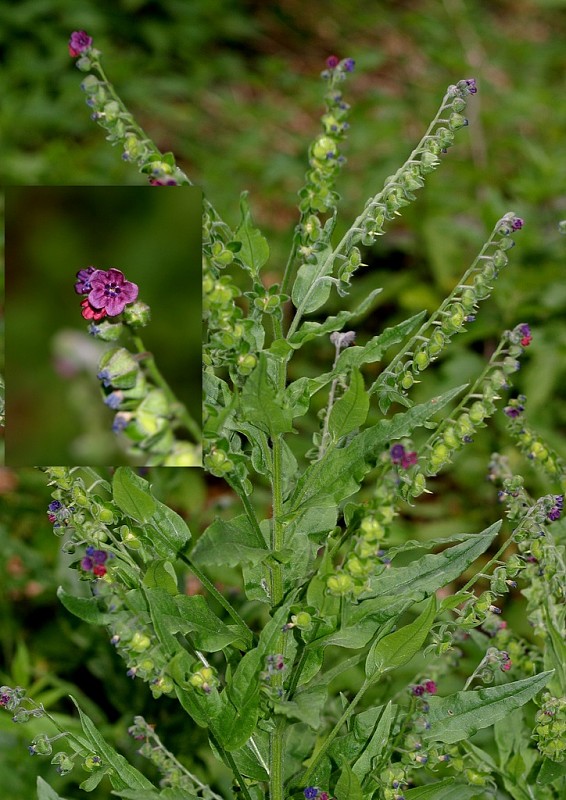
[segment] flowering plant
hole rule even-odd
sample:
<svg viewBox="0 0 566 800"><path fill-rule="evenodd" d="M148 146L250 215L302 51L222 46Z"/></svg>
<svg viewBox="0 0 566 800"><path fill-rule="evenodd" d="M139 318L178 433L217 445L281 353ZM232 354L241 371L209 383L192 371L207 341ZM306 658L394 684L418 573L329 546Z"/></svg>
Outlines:
<svg viewBox="0 0 566 800"><path fill-rule="evenodd" d="M149 323L150 307L138 299L139 286L125 278L123 272L115 268L104 270L89 266L76 272L75 292L85 298L80 302L82 318L90 322L89 333L99 339L116 345L102 355L97 376L101 383L104 403L116 412L112 428L115 433L123 435L130 442L129 454L149 465L182 466L197 466L201 464L200 441L201 435L200 428L183 404L179 402L158 369L153 356L146 350L138 330ZM194 442L187 440L190 435Z"/></svg>
<svg viewBox="0 0 566 800"><path fill-rule="evenodd" d="M564 782L566 674L564 670L564 548L554 530L562 512L565 471L560 457L523 421L524 398L510 399L505 409L511 435L552 484L552 493L532 498L503 455L493 454L488 474L507 507L508 526L498 520L479 533L458 532L424 542L396 538L394 520L404 507L434 488L433 478L494 414L533 336L525 322L504 333L477 380L418 403L410 395L425 371L475 316L508 258L523 220L510 211L498 220L475 260L440 307L428 317L422 312L357 344L353 323L371 309L377 288L355 309L319 318L332 290L347 298L363 252L424 184L467 121L462 112L478 88L472 78L450 86L426 134L403 165L369 201L337 244L334 239L338 197L333 184L344 161L339 149L346 132L348 107L339 88L355 64L332 56L322 74L327 86L323 131L311 145L290 257L279 285L265 286L260 274L270 255L267 241L253 224L246 196L241 197L241 224L232 232L207 200L204 217L206 470L229 485L242 504L239 515L221 514L192 545L188 523L155 496L149 483L129 468L118 468L110 480L89 469L45 468L53 493L47 514L89 593L60 589L61 603L85 622L105 626L131 677L147 682L154 697L176 697L181 711L206 733L212 752L230 771L232 784L214 788L167 750L150 724L137 715L129 732L162 773L161 790L114 750L79 706L82 733L42 734L31 742L31 753L52 755L52 742L64 735L67 746L52 757L58 772L67 774L79 761L89 774L80 787L89 792L107 775L116 796L141 800L233 797L380 800L446 800L481 797L558 798ZM162 156L134 122L105 77L91 39L82 32L71 37L71 53L93 80L83 82L96 118L152 182L188 182L171 158ZM515 636L501 618L501 600L511 590L521 591L538 640L534 645ZM39 715L59 722L18 687L3 686L0 701L20 723ZM324 354L327 337L335 349L333 361L321 375L299 375L292 361L310 341ZM245 595L230 601L209 577L237 567ZM358 687L352 696L331 697L331 683L353 669ZM459 686L450 676L469 646L478 664ZM295 433L312 414L309 452L294 445ZM189 596L178 588L185 571L194 574L203 588ZM105 308L100 294L88 291L93 310ZM375 369L392 346L400 348L388 364ZM40 780L39 800L57 796ZM325 395L318 414L311 412L321 391ZM486 750L486 735L492 737L494 757ZM539 705L533 726L530 701ZM262 513L266 491L271 508Z"/></svg>

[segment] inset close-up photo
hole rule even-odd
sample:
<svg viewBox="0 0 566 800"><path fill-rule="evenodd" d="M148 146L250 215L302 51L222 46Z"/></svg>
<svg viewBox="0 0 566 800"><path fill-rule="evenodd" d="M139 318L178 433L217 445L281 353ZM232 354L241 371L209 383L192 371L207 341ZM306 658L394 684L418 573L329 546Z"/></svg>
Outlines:
<svg viewBox="0 0 566 800"><path fill-rule="evenodd" d="M201 352L201 242L202 192L194 186L167 192L149 187L9 187L6 194L6 463L10 466L57 464L198 466L201 462L200 430Z"/></svg>

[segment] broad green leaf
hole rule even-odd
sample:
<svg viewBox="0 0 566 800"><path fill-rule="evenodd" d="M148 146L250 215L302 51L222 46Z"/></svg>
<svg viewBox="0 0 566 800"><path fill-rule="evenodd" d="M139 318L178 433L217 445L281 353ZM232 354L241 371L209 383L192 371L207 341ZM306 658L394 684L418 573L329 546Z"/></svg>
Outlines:
<svg viewBox="0 0 566 800"><path fill-rule="evenodd" d="M497 746L499 765L504 770L513 752L521 752L523 748L528 747L530 736L530 731L526 726L523 719L523 709L519 708L507 714L501 719L494 723L494 738Z"/></svg>
<svg viewBox="0 0 566 800"><path fill-rule="evenodd" d="M354 310L350 311L345 310L341 311L335 316L330 316L322 323L310 321L304 322L294 334L287 340L278 340L279 342L284 341L289 349L298 349L304 343L322 335L328 334L332 332L342 330L348 322L355 318L360 317L371 307L376 296L383 291L380 287L369 293L359 305ZM275 351L278 349L277 342L273 342L271 349Z"/></svg>
<svg viewBox="0 0 566 800"><path fill-rule="evenodd" d="M317 640L312 646L323 647L331 645L352 649L362 648L374 637L378 629L388 621L397 617L417 601L407 596L387 596L367 600L355 606L346 606L344 613L344 618L339 628L331 633Z"/></svg>
<svg viewBox="0 0 566 800"><path fill-rule="evenodd" d="M499 520L481 533L469 537L462 543L446 549L438 554L428 554L403 567L391 568L370 580L368 589L363 593L362 598L390 595L396 592L401 595L409 591L414 594L420 592L425 596L444 586L459 577L489 546L496 536L502 524Z"/></svg>
<svg viewBox="0 0 566 800"><path fill-rule="evenodd" d="M469 800L477 797L481 791L480 787L460 783L456 783L455 778L448 778L429 785L408 790L403 793L406 800Z"/></svg>
<svg viewBox="0 0 566 800"><path fill-rule="evenodd" d="M401 438L410 434L412 430L428 420L462 391L463 387L457 387L440 396L407 411L396 415L390 420L383 420L354 436L347 446L342 448L332 447L328 449L323 458L308 467L300 480L294 493L285 506L284 511L290 518L303 508L314 507L322 508L336 505L356 492L364 476L375 463L384 446L390 442Z"/></svg>
<svg viewBox="0 0 566 800"><path fill-rule="evenodd" d="M163 589L171 595L177 595L179 591L177 583L177 576L172 563L167 560L158 560L150 563L143 578L143 585L152 589L154 588Z"/></svg>
<svg viewBox="0 0 566 800"><path fill-rule="evenodd" d="M57 591L57 596L65 608L80 619L91 624L102 625L107 624L110 618L110 614L104 613L99 609L99 602L96 597L84 598L76 597L67 593L61 585Z"/></svg>
<svg viewBox="0 0 566 800"><path fill-rule="evenodd" d="M114 475L112 484L114 501L122 512L141 524L148 523L156 509L156 502L150 493L148 482L140 477L129 467L118 467Z"/></svg>
<svg viewBox="0 0 566 800"><path fill-rule="evenodd" d="M430 728L422 733L422 738L437 740L450 744L470 737L478 730L491 725L531 699L547 684L554 672L547 671L537 675L521 680L498 686L488 687L473 691L462 691L445 698L429 697L430 710L428 717Z"/></svg>
<svg viewBox="0 0 566 800"><path fill-rule="evenodd" d="M142 792L129 790L117 791L113 791L112 794L125 800L198 800L198 796L185 790L176 787L160 791L156 789L152 791L144 791Z"/></svg>
<svg viewBox="0 0 566 800"><path fill-rule="evenodd" d="M545 651L545 665L556 670L553 682L557 684L556 690L556 694L566 695L566 644L563 637L556 627L547 607L544 608L545 624L548 633L548 637L545 641L546 646Z"/></svg>
<svg viewBox="0 0 566 800"><path fill-rule="evenodd" d="M153 546L158 554L166 558L176 558L179 551L183 549L191 538L190 530L182 517L166 505L153 498L154 511L149 521L151 529L145 533L151 540Z"/></svg>
<svg viewBox="0 0 566 800"><path fill-rule="evenodd" d="M432 595L425 609L413 622L386 636L376 642L369 651L366 661L365 671L367 677L371 679L375 676L403 665L408 662L419 652L427 637L435 618L437 607L435 595Z"/></svg>
<svg viewBox="0 0 566 800"><path fill-rule="evenodd" d="M558 763L546 758L542 761L542 765L537 777L536 782L537 784L544 785L551 783L561 778L566 778L566 762Z"/></svg>
<svg viewBox="0 0 566 800"><path fill-rule="evenodd" d="M80 783L79 788L84 791L88 792L92 791L100 784L103 779L108 773L108 769L100 768L90 774L85 780Z"/></svg>
<svg viewBox="0 0 566 800"><path fill-rule="evenodd" d="M316 253L316 261L312 263L306 263L300 266L292 289L292 300L296 308L300 307L303 314L312 313L322 306L329 297L332 283L331 275L333 267L332 248L328 246Z"/></svg>
<svg viewBox="0 0 566 800"><path fill-rule="evenodd" d="M393 718L392 703L389 701L383 712L375 729L362 753L353 765L352 770L356 777L361 781L372 772L372 761L380 755L385 747L389 740L389 735Z"/></svg>
<svg viewBox="0 0 566 800"><path fill-rule="evenodd" d="M191 559L198 565L218 565L237 566L241 564L256 564L265 559L269 552L266 543L258 542L258 535L251 525L247 515L241 515L229 521L217 519L207 528L197 541L191 553Z"/></svg>
<svg viewBox="0 0 566 800"><path fill-rule="evenodd" d="M274 707L275 713L280 714L290 719L294 719L306 723L310 727L316 730L320 727L321 721L321 716L327 696L327 690L325 686L321 685L316 685L297 692L291 701L278 702L274 700Z"/></svg>
<svg viewBox="0 0 566 800"><path fill-rule="evenodd" d="M245 422L252 424L273 437L279 434L292 431L292 411L284 401L283 392L278 391L274 375L275 363L269 360L266 353L262 352L259 357L259 361L255 369L247 379L240 395L240 403L241 415Z"/></svg>
<svg viewBox="0 0 566 800"><path fill-rule="evenodd" d="M64 800L50 785L46 783L42 777L38 776L37 779L37 800Z"/></svg>
<svg viewBox="0 0 566 800"><path fill-rule="evenodd" d="M358 369L354 368L351 373L349 386L344 394L334 403L329 416L328 428L332 441L336 442L344 436L361 427L365 422L369 409L369 396L365 390L363 377Z"/></svg>
<svg viewBox="0 0 566 800"><path fill-rule="evenodd" d="M267 240L255 226L254 228L248 201L248 192L243 192L240 196L240 202L241 222L235 232L233 241L242 245L236 254L243 266L257 279L260 269L267 261L269 257L269 246Z"/></svg>
<svg viewBox="0 0 566 800"><path fill-rule="evenodd" d="M103 766L110 765L113 769L109 776L113 787L118 790L127 788L139 790L153 789L152 784L121 755L117 753L115 749L111 747L99 732L90 718L83 712L75 699L71 696L73 702L78 710L83 731L93 750L101 757Z"/></svg>
<svg viewBox="0 0 566 800"><path fill-rule="evenodd" d="M334 797L338 800L363 800L363 793L359 779L350 767L346 758L343 757L341 773L334 790Z"/></svg>
<svg viewBox="0 0 566 800"><path fill-rule="evenodd" d="M256 730L253 735L253 739L248 741L245 745L237 750L231 752L231 756L237 766L240 773L246 777L251 778L257 781L268 781L269 777L268 773L262 764L269 765L269 737L264 731ZM219 759L222 758L212 744L212 750ZM285 755L287 760L287 747Z"/></svg>

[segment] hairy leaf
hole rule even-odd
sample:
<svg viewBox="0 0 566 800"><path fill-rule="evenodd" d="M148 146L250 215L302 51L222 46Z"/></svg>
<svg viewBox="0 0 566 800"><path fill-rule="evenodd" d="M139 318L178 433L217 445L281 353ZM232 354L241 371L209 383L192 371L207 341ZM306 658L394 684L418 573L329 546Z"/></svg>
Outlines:
<svg viewBox="0 0 566 800"><path fill-rule="evenodd" d="M419 652L427 637L435 618L437 607L435 595L432 595L425 609L413 622L386 636L379 640L373 645L368 654L365 668L366 676L370 678L401 666L409 661Z"/></svg>
<svg viewBox="0 0 566 800"><path fill-rule="evenodd" d="M240 202L241 222L235 232L233 241L242 245L236 254L243 266L257 279L260 269L268 260L270 251L267 240L258 229L254 227L248 201L248 192L243 192L240 196Z"/></svg>
<svg viewBox="0 0 566 800"><path fill-rule="evenodd" d="M437 740L450 744L470 737L478 730L491 725L531 699L547 684L554 672L547 671L537 675L521 680L498 686L488 687L473 691L462 691L445 698L429 697L430 711L428 717L430 728L422 734L423 738Z"/></svg>
<svg viewBox="0 0 566 800"><path fill-rule="evenodd" d="M448 778L429 785L415 788L404 792L404 797L408 800L467 800L478 797L479 787L460 783L456 783L455 778Z"/></svg>
<svg viewBox="0 0 566 800"><path fill-rule="evenodd" d="M65 608L80 619L91 624L104 625L109 622L111 615L100 611L99 604L97 597L84 598L76 597L67 593L61 585L57 591L57 596Z"/></svg>
<svg viewBox="0 0 566 800"><path fill-rule="evenodd" d="M342 758L342 768L341 773L334 790L334 797L338 800L363 800L363 795L361 785L359 779L350 767L347 758Z"/></svg>
<svg viewBox="0 0 566 800"><path fill-rule="evenodd" d="M380 334L373 337L363 346L356 346L345 348L340 355L333 373L338 374L354 367L360 367L364 364L380 361L388 348L404 340L423 319L427 312L423 311L396 325L386 329Z"/></svg>
<svg viewBox="0 0 566 800"><path fill-rule="evenodd" d="M359 780L362 781L364 777L372 772L372 761L381 754L389 739L389 735L393 718L392 704L390 700L379 719L379 721L373 733L369 739L362 753L353 765L352 770Z"/></svg>
<svg viewBox="0 0 566 800"><path fill-rule="evenodd" d="M332 248L328 246L316 253L316 261L312 263L304 263L298 270L292 290L292 301L297 308L301 307L303 314L312 313L322 306L328 298L331 290L332 279L330 278L333 267Z"/></svg>
<svg viewBox="0 0 566 800"><path fill-rule="evenodd" d="M253 529L249 520L246 515L241 515L229 521L217 519L208 527L197 541L191 553L191 558L196 564L205 565L219 565L236 566L242 564L256 564L265 559L268 554L267 543L259 543L257 534Z"/></svg>
<svg viewBox="0 0 566 800"><path fill-rule="evenodd" d="M331 447L320 460L308 467L299 482L295 491L285 506L285 511L290 518L299 511L309 507L318 507L322 508L336 505L356 492L364 476L375 462L382 448L391 441L409 435L414 428L423 424L461 392L464 387L458 387L442 395L407 411L396 415L390 420L383 420L356 435L344 448Z"/></svg>
<svg viewBox="0 0 566 800"><path fill-rule="evenodd" d="M99 732L90 718L83 712L75 699L71 696L73 702L78 710L83 731L93 750L101 757L103 766L110 765L113 769L109 776L114 789L121 789L150 790L154 788L150 782L121 755L111 746L107 742Z"/></svg>
<svg viewBox="0 0 566 800"><path fill-rule="evenodd" d="M409 591L413 594L420 592L425 596L454 580L487 549L496 536L501 526L500 520L477 535L468 537L464 542L449 548L438 554L428 554L403 567L393 567L375 577L370 578L368 590L363 593L362 598L393 594L397 591L400 595Z"/></svg>
<svg viewBox="0 0 566 800"><path fill-rule="evenodd" d="M48 784L45 781L42 777L38 776L37 781L37 800L65 800Z"/></svg>
<svg viewBox="0 0 566 800"><path fill-rule="evenodd" d="M259 357L259 361L256 367L246 381L240 397L241 417L248 423L252 424L273 437L279 434L292 431L292 411L284 401L282 392L278 392L273 372L274 368L273 361L268 359L266 353L262 352Z"/></svg>
<svg viewBox="0 0 566 800"><path fill-rule="evenodd" d="M363 377L358 369L352 369L349 386L344 394L334 403L329 416L328 430L333 442L337 442L342 437L360 428L365 422L369 409L369 397L365 390Z"/></svg>
<svg viewBox="0 0 566 800"><path fill-rule="evenodd" d="M148 523L156 509L156 502L149 490L149 483L141 478L130 467L118 467L113 477L113 499L122 512L141 524Z"/></svg>

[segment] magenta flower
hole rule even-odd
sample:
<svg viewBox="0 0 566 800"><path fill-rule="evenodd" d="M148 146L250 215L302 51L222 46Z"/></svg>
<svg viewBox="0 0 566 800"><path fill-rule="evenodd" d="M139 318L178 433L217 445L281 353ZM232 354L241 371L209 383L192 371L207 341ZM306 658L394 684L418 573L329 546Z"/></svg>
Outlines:
<svg viewBox="0 0 566 800"><path fill-rule="evenodd" d="M73 57L77 57L90 48L93 40L85 31L74 31L71 35L69 42L69 54Z"/></svg>
<svg viewBox="0 0 566 800"><path fill-rule="evenodd" d="M76 275L77 279L75 286L75 290L77 294L88 294L91 290L90 278L96 270L94 266L89 266L89 267L79 270Z"/></svg>
<svg viewBox="0 0 566 800"><path fill-rule="evenodd" d="M330 69L335 69L339 62L338 56L332 55L327 58L326 63L327 67Z"/></svg>
<svg viewBox="0 0 566 800"><path fill-rule="evenodd" d="M97 269L90 278L91 291L88 296L88 302L94 309L104 309L109 316L115 316L121 313L126 305L135 301L138 295L138 285L126 280L122 272L114 268L105 271Z"/></svg>

